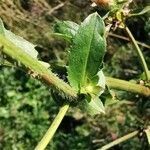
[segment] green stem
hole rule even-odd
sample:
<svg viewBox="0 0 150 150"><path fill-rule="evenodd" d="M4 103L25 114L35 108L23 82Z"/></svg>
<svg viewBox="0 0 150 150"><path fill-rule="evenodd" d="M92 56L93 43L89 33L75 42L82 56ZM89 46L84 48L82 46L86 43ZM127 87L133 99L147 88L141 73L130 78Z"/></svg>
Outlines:
<svg viewBox="0 0 150 150"><path fill-rule="evenodd" d="M148 68L148 67L145 60L143 55L138 45L131 32L127 26L125 29L128 34L129 37L134 45L137 52L138 56L140 60L144 71L146 76L147 80L150 80L150 74Z"/></svg>
<svg viewBox="0 0 150 150"><path fill-rule="evenodd" d="M2 50L5 54L9 56L15 60L16 60L22 64L28 69L32 72L33 72L34 76L41 79L41 80L49 85L53 86L53 87L59 91L59 93L61 92L66 96L73 99L76 98L77 98L77 92L73 89L66 83L62 80L60 79L47 68L41 64L38 60L33 58L28 54L22 51L22 49L21 49L16 46L11 42L3 36L0 35L0 46L3 47Z"/></svg>
<svg viewBox="0 0 150 150"><path fill-rule="evenodd" d="M53 86L54 88L59 90L59 92L62 92L65 96L70 98L77 99L77 92L66 83L62 80L60 79L48 69L40 63L37 59L33 59L31 56L24 52L19 48L14 45L14 44L4 37L2 36L0 36L0 48L1 46L4 48L0 49L7 55L15 60L19 61L22 64L29 70L34 73L37 74L38 78L44 82L49 86ZM108 77L106 77L107 83L111 89L112 88L121 90L125 90L127 91L136 93L141 94L145 96L150 96L150 89L147 87L129 82L127 81L117 79Z"/></svg>
<svg viewBox="0 0 150 150"><path fill-rule="evenodd" d="M120 90L128 91L134 93L136 93L147 96L148 98L150 95L150 88L137 84L129 82L129 81L122 80L109 77L106 77L106 80L109 87L112 88Z"/></svg>
<svg viewBox="0 0 150 150"><path fill-rule="evenodd" d="M99 149L96 150L106 150L116 145L118 145L118 144L123 142L135 136L139 133L138 131L134 131L134 132L128 134L118 139L117 139L114 141L104 146Z"/></svg>
<svg viewBox="0 0 150 150"><path fill-rule="evenodd" d="M55 133L57 129L60 124L66 113L69 108L69 105L65 105L61 107L58 114L57 115L54 120L50 127L47 131L46 133L36 147L35 150L44 150L53 137L53 136Z"/></svg>

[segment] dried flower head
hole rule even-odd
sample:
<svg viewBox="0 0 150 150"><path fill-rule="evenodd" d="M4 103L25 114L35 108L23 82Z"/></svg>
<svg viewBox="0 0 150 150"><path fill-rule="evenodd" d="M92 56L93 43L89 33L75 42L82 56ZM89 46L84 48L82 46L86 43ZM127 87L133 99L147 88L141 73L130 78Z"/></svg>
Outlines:
<svg viewBox="0 0 150 150"><path fill-rule="evenodd" d="M97 5L102 7L106 7L110 6L114 4L114 0L90 0Z"/></svg>

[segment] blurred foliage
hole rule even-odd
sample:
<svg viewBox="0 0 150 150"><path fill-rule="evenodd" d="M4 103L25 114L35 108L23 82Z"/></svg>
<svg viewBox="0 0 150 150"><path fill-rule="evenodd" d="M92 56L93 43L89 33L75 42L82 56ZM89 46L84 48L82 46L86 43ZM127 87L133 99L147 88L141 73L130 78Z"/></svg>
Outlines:
<svg viewBox="0 0 150 150"><path fill-rule="evenodd" d="M51 97L50 90L38 81L33 79L20 70L13 68L0 67L0 141L0 149L9 150L33 149L46 131L58 111L58 107ZM150 98L141 97L141 96L121 91L116 91L114 90L120 102L108 107L106 115L91 117L75 108L70 109L66 117L65 117L52 141L49 145L47 149L56 150L63 148L71 150L94 150L104 145L113 140L137 129L141 130L149 124L150 112ZM9 0L0 0L0 16L3 20L7 28L20 35L37 45L37 50L39 51L41 59L51 63L54 71L58 73L59 76L64 76L63 72L57 70L56 66L57 64L61 65L66 63L66 50L64 50L67 45L64 41L55 40L51 37L52 27L56 19L76 21L78 23L90 13L96 10L102 15L105 11L98 8L90 8L91 1L81 0L20 0L13 1ZM128 80L136 79L137 82L140 82L140 76L142 72L141 66L133 47L129 42L112 37L108 37L108 51L105 57L105 62L104 71L106 75L112 76ZM150 45L150 14L148 13L142 16L129 18L126 22L133 33L136 39ZM143 135L129 140L114 147L115 150L119 149L123 150L127 149L136 150L147 150L148 146L147 139L142 131ZM150 49L141 47L149 67L150 67ZM146 1L139 0L135 2L133 9L137 7L142 8L147 5ZM113 33L124 36L127 36L122 30L117 30ZM64 5L58 9L54 10L60 3L64 3Z"/></svg>

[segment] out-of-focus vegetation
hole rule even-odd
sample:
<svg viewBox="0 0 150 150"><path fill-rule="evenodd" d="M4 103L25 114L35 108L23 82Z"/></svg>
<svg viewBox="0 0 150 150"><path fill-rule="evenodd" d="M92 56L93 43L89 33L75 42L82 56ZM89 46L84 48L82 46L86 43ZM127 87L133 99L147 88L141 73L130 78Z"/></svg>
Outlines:
<svg viewBox="0 0 150 150"><path fill-rule="evenodd" d="M58 111L58 107L51 97L50 90L37 80L31 78L23 72L14 68L0 67L0 145L0 149L8 150L33 149L46 131ZM100 115L92 117L75 108L70 110L59 127L58 131L47 149L56 150L62 148L73 150L81 149L82 150L94 150L117 138L137 129L141 129L141 130L149 124L150 112L150 98L148 98L122 91L115 91L117 99L121 101L107 108L106 115ZM53 25L57 19L66 20L71 20L75 22L80 22L91 12L97 10L100 14L104 14L104 11L100 8L94 8L90 7L91 2L84 0L68 0L64 1L54 0L18 0L14 1L8 0L0 0L0 16L3 20L7 28L34 43L37 44L37 50L39 51L41 59L52 64L53 70L57 72L55 65L58 64L63 64L66 60L66 53L65 49L66 43L53 39L51 35ZM126 41L110 36L108 38L108 51L105 57L105 62L104 71L106 75L117 77L123 79L130 80L137 79L137 82L140 82L142 71L141 66L133 47L129 41ZM150 20L149 13L141 16L133 17L127 20L128 25L137 40L150 45ZM111 149L120 149L147 150L148 146L147 137L143 134L118 145ZM141 48L147 63L150 67L150 49L141 46ZM135 1L134 7L140 9L147 5L146 1L138 0L140 1ZM113 33L123 36L128 36L121 30L117 30ZM64 73L59 72L60 76Z"/></svg>

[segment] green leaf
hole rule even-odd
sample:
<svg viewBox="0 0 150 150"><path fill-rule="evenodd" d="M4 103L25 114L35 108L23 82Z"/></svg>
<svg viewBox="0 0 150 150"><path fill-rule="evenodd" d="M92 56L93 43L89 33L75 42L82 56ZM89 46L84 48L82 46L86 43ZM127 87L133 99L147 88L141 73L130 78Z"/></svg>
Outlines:
<svg viewBox="0 0 150 150"><path fill-rule="evenodd" d="M5 28L1 19L0 20L0 34L3 35L15 45L20 48L25 52L27 53L34 58L37 58L38 53L35 49L35 45L32 44L26 40L21 37L16 35L10 31L5 29Z"/></svg>
<svg viewBox="0 0 150 150"><path fill-rule="evenodd" d="M93 115L104 113L105 113L105 109L103 104L101 100L97 97L95 99L87 100L88 98L83 100L83 103L82 101L80 107L84 112L85 110L88 114Z"/></svg>
<svg viewBox="0 0 150 150"><path fill-rule="evenodd" d="M102 19L97 13L93 13L87 17L79 27L79 28L76 33L73 37L73 42L72 47L70 51L69 57L68 78L71 85L71 86L75 89L80 93L85 94L85 98L81 103L80 108L88 113L88 114L93 115L98 114L106 112L105 111L103 104L99 97L104 91L106 82L105 77L101 69L104 55L106 48L105 31L105 27Z"/></svg>
<svg viewBox="0 0 150 150"><path fill-rule="evenodd" d="M97 75L98 76L98 80L97 87L98 85L101 89L101 92L100 90L98 96L99 96L104 92L106 84L106 80L102 70L100 71L99 71Z"/></svg>
<svg viewBox="0 0 150 150"><path fill-rule="evenodd" d="M148 126L148 127L145 131L148 141L149 145L150 143L150 126Z"/></svg>
<svg viewBox="0 0 150 150"><path fill-rule="evenodd" d="M18 47L24 52L28 54L35 59L37 59L38 52L36 51L35 46L36 45L34 45L21 37L16 35L10 31L5 29L4 25L1 19L0 20L0 35L3 35L4 36L16 46ZM13 61L7 60L7 59L6 57L5 60L1 60L0 58L0 64L10 66L14 66ZM42 61L38 61L42 64L47 68L48 68L51 66L47 63ZM3 58L1 58L3 59L5 58Z"/></svg>
<svg viewBox="0 0 150 150"><path fill-rule="evenodd" d="M69 81L71 85L75 90L80 91L82 87L85 87L99 71L101 66L102 66L103 58L105 53L106 47L105 32L105 28L104 23L102 19L97 13L93 13L86 18L80 26L78 30L73 39L73 43L72 47L70 51L69 58L68 77Z"/></svg>
<svg viewBox="0 0 150 150"><path fill-rule="evenodd" d="M70 21L57 21L57 22L54 27L54 31L57 33L60 33L66 36L71 38L76 34L78 29L79 29L79 25L74 22Z"/></svg>
<svg viewBox="0 0 150 150"><path fill-rule="evenodd" d="M150 11L150 6L146 6L141 12L128 15L131 17L134 16L139 16L144 14Z"/></svg>
<svg viewBox="0 0 150 150"><path fill-rule="evenodd" d="M93 78L91 83L87 84L87 85L84 90L84 87L81 92L82 93L86 94L85 98L82 103L81 102L80 108L88 113L88 114L93 115L99 114L101 113L105 113L105 109L103 104L99 97L104 91L105 89L106 82L105 77L102 71L99 71L97 75Z"/></svg>
<svg viewBox="0 0 150 150"><path fill-rule="evenodd" d="M90 94L92 98L97 97L98 97L104 92L106 83L105 77L102 70L98 72L96 76L94 76L90 82L85 85L87 86L82 87L81 92L82 93L86 94Z"/></svg>

